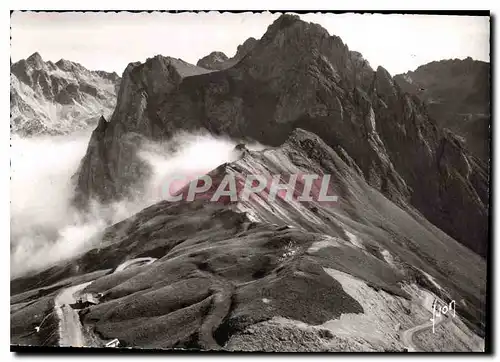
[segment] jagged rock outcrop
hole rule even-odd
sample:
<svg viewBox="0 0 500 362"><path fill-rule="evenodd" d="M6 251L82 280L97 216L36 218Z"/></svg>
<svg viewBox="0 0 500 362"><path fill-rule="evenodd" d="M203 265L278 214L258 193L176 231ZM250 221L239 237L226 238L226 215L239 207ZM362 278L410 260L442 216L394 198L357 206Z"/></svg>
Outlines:
<svg viewBox="0 0 500 362"><path fill-rule="evenodd" d="M196 65L203 68L207 69L216 70L221 70L227 68L227 65L225 65L225 62L229 59L223 52L215 51L202 58L198 61Z"/></svg>
<svg viewBox="0 0 500 362"><path fill-rule="evenodd" d="M490 67L489 63L474 60L469 57L462 60L458 59L437 61L420 66L414 71L395 76L395 79L404 91L416 95L425 103L430 114L440 126L448 128L464 139L467 146L473 154L485 163L489 164L489 144L486 140L490 139Z"/></svg>
<svg viewBox="0 0 500 362"><path fill-rule="evenodd" d="M101 115L109 116L113 110L116 103L116 95L120 80L119 76L115 73L109 73L102 71L89 71L80 64L62 59L55 63L50 61L44 62L40 54L35 53L25 60L21 60L11 65L11 86L10 90L11 118L11 133L27 136L42 134L63 134L94 126Z"/></svg>
<svg viewBox="0 0 500 362"><path fill-rule="evenodd" d="M86 154L79 167L78 171L73 178L76 186L75 204L81 207L85 207L91 199L106 203L116 199L116 195L129 196L132 189L140 193L139 182L150 174L147 165L138 157L137 152L144 139L155 140L161 139L165 133L161 123L157 123L156 113L168 94L175 90L185 77L203 74L211 71L188 64L181 60L167 57L157 56L147 60L144 64L138 63L130 63L124 71L115 109L108 123L103 117L93 133Z"/></svg>
<svg viewBox="0 0 500 362"><path fill-rule="evenodd" d="M123 347L250 350L348 351L404 350L401 332L428 320L430 304L435 295L445 300L456 300L457 316L450 319L446 332L461 341L460 350L473 349L467 336L484 333L485 261L431 224L412 207L399 207L366 182L365 178L317 135L297 128L280 147L251 151L239 144L240 158L233 162L221 165L209 173L215 182L230 174L240 183L249 175L280 175L285 179L296 173L304 174L331 175L332 194L340 196L335 206L313 199L304 203L278 196L274 202L268 199L268 188L248 199L225 202L209 202L210 190L191 201L161 201L106 229L101 242L90 252L36 274L11 281L13 343L37 343L38 334L28 334L25 320L35 321L45 305L39 302L24 310L22 305L36 294L43 301L72 285L90 281L84 292L101 296L97 305L92 305L79 312L85 333L95 333L91 346L99 346L116 337ZM158 258L152 264L116 271L120 264L139 257ZM275 343L262 345L262 334ZM372 326L374 333L360 333L368 325ZM298 185L292 193L302 194ZM107 124L102 120L98 129Z"/></svg>
<svg viewBox="0 0 500 362"><path fill-rule="evenodd" d="M241 60L247 53L251 51L257 42L256 38L250 37L242 44L237 47L237 51L234 57L228 58L225 54L221 52L215 51L206 56L202 58L197 62L197 66L202 67L206 69L217 70L221 70L226 69L233 66Z"/></svg>
<svg viewBox="0 0 500 362"><path fill-rule="evenodd" d="M185 77L176 76L175 67L161 66L170 62L169 58L158 57L143 64L131 64L124 74L117 106L103 137L107 157L95 160L94 165L109 175L107 181L92 180L87 176L91 169L82 167L77 178L88 183L83 187L77 182L77 191L83 201L93 194L104 200L126 197L129 185L138 185L138 177L144 172L128 172L144 166L123 141L124 137L145 137L163 141L179 130L195 130L203 128L216 135L225 134L242 139L253 139L269 145L280 145L295 128L299 127L315 133L342 155L367 182L400 206L412 205L431 222L462 243L483 256L487 253L488 227L488 176L484 167L453 137L441 129L429 115L418 97L404 92L384 68L378 67L375 72L359 53L350 51L339 37L331 36L319 25L301 21L297 16L283 15L270 25L266 33L236 65L222 71Z"/></svg>

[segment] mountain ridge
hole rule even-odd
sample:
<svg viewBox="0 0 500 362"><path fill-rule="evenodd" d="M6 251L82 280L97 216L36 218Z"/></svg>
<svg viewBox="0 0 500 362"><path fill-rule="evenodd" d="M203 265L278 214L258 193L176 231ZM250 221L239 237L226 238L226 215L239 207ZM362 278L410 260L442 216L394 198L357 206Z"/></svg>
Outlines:
<svg viewBox="0 0 500 362"><path fill-rule="evenodd" d="M340 201L333 207L314 200L302 203L279 197L272 203L266 196L266 192L255 194L247 200L224 203L212 203L202 194L193 201L161 201L106 229L98 246L86 253L36 274L15 279L11 283L14 313L12 319L15 343L37 343L38 335L26 333L22 323L43 308L43 302L68 287L91 282L82 292L100 296L97 304L88 306L80 312L81 323L98 344L117 337L122 346L146 348L186 348L241 351L262 350L261 332L276 342L268 350L335 351L403 351L405 347L399 332L427 320L432 307L428 301L436 297L457 300L457 315L445 327L445 333L464 342L448 346L460 350L474 349L475 333L482 335L485 321L482 313L485 301L484 260L428 222L415 209L398 207L374 188L340 155L315 134L297 128L281 146L253 152L240 146L238 159L208 172L215 181L229 174L241 181L248 175L279 175L327 173L336 179L332 184ZM153 263L117 272L116 268L126 261L144 257L156 259ZM40 296L40 302L27 309L21 306L35 294ZM375 326L373 333L358 333L366 325ZM435 347L432 340L423 344L428 350ZM460 268L469 262L469 269Z"/></svg>
<svg viewBox="0 0 500 362"><path fill-rule="evenodd" d="M90 163L116 176L116 180L101 180L102 184L114 184L103 189L98 183L83 184L77 182L77 197L81 206L85 204L89 190L101 200L110 200L125 196L130 185L137 185L148 167L135 155L139 145L120 141L122 137L145 137L163 141L179 130L191 131L203 128L216 135L226 134L241 139L253 139L268 145L279 145L293 129L300 127L316 133L330 145L342 148L361 171L369 183L398 204L410 203L423 213L430 221L480 254L486 256L488 200L488 176L486 170L451 136L444 133L427 114L425 107L416 96L406 94L383 66L374 71L359 53L350 51L339 37L331 36L320 25L304 22L296 16L284 15L270 25L268 30L240 62L229 68L215 72L172 79L169 71L156 71L161 68L143 68L141 78L161 79L167 92L150 94L148 99L130 109L134 122L126 118L111 118L112 129L107 136L107 152L118 160L109 166L96 159ZM82 167L76 176L92 173L92 167ZM462 157L472 171L463 172ZM126 105L137 104L132 98L121 101ZM441 150L458 155L443 158ZM418 175L428 175L428 180L424 183ZM122 82L122 88L126 89L127 82ZM139 93L130 92L133 98Z"/></svg>

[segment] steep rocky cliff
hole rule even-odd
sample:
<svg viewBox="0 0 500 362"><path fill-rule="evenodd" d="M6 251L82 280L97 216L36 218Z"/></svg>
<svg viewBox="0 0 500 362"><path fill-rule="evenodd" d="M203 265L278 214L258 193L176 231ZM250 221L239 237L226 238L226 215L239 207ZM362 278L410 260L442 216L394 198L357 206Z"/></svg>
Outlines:
<svg viewBox="0 0 500 362"><path fill-rule="evenodd" d="M414 71L395 76L395 79L404 91L417 95L426 105L430 115L434 118L439 125L448 128L463 138L467 146L473 154L488 165L489 159L489 153L490 123L490 67L489 63L474 60L470 57L462 60L458 59L432 62L419 67Z"/></svg>
<svg viewBox="0 0 500 362"><path fill-rule="evenodd" d="M178 68L180 63L158 56L142 64L131 64L125 70L116 109L109 123L94 132L103 133L93 138L101 140L91 143L76 177L77 198L82 206L91 197L106 201L126 197L148 172L147 167L136 154L142 138L164 140L179 130L195 130L203 128L216 135L226 134L236 138L257 140L268 145L280 145L297 126L314 132L350 163L369 184L400 206L412 205L432 223L457 240L483 256L487 254L488 218L488 175L485 168L471 155L454 134L444 131L428 114L419 97L404 92L384 68L372 69L359 53L350 51L339 37L331 36L319 25L301 21L297 16L283 15L272 24L264 35L240 61L230 68L210 73L182 63L182 68L191 70L182 75ZM96 174L106 176L93 179Z"/></svg>
<svg viewBox="0 0 500 362"><path fill-rule="evenodd" d="M27 136L43 134L64 134L77 130L95 126L101 114L107 116L113 111L116 102L116 94L121 80L116 73L109 73L102 71L90 71L77 63L62 59L55 63L50 61L44 62L39 53L35 53L25 60L21 60L11 65L11 84L10 88L11 120L11 133Z"/></svg>
<svg viewBox="0 0 500 362"><path fill-rule="evenodd" d="M157 112L165 101L169 94L175 90L185 77L207 73L211 71L187 63L181 60L167 57L157 56L147 60L144 64L138 63L132 63L128 65L124 72L117 100L117 104L109 122L102 116L96 129L92 133L87 152L80 165L78 172L74 176L76 187L75 204L84 207L91 198L105 203L130 194L130 190L141 192L140 183L149 173L149 168L137 157L137 151L144 139L161 139L164 132L162 124L157 122Z"/></svg>

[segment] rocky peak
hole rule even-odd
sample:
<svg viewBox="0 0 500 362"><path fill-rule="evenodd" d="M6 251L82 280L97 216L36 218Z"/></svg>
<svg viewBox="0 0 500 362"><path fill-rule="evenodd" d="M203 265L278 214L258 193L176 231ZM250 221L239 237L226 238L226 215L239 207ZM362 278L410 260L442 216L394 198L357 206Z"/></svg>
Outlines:
<svg viewBox="0 0 500 362"><path fill-rule="evenodd" d="M286 141L283 145L296 146L300 146L306 142L310 144L314 147L318 147L322 146L323 141L315 134L311 132L305 130L301 128L295 128L291 133Z"/></svg>
<svg viewBox="0 0 500 362"><path fill-rule="evenodd" d="M365 59L361 53L356 51L351 51L349 52L350 60L355 68L367 68L371 69L369 62Z"/></svg>
<svg viewBox="0 0 500 362"><path fill-rule="evenodd" d="M206 69L217 70L221 70L229 68L235 65L249 53L254 47L258 42L254 37L250 37L242 44L238 46L235 56L229 59L224 53L216 51L202 58L197 62L197 66L202 67Z"/></svg>
<svg viewBox="0 0 500 362"><path fill-rule="evenodd" d="M395 97L397 93L393 79L389 72L384 68L382 66L378 66L376 72L375 79L375 83L376 89L379 95L386 102L390 102L391 100L395 100L394 96Z"/></svg>
<svg viewBox="0 0 500 362"><path fill-rule="evenodd" d="M149 58L143 63L137 62L129 64L125 70L123 77L125 78L126 74L130 73L135 77L141 75L139 74L145 75L146 73L157 76L166 75L172 73L176 73L177 76L182 78L190 76L208 73L209 71L188 63L181 59L169 57L168 56L156 55L155 57Z"/></svg>
<svg viewBox="0 0 500 362"><path fill-rule="evenodd" d="M74 201L75 205L84 208L88 206L89 196L104 202L109 202L127 194L132 188L140 189L142 180L149 175L151 171L148 165L138 156L137 152L144 138L160 140L166 130L158 116L158 111L169 95L175 91L182 82L184 78L211 72L209 70L192 65L180 59L156 55L142 63L138 62L130 63L123 73L115 109L108 123L101 119L90 143L83 161L74 177L77 186ZM91 177L96 174L101 175L97 178ZM105 160L114 160L109 163Z"/></svg>
<svg viewBox="0 0 500 362"><path fill-rule="evenodd" d="M55 65L61 69L64 70L71 70L73 63L67 60L61 58L61 59L56 62Z"/></svg>
<svg viewBox="0 0 500 362"><path fill-rule="evenodd" d="M229 59L223 52L217 51L215 51L202 58L198 61L196 65L203 68L208 69L219 70L224 69L227 67L223 64Z"/></svg>
<svg viewBox="0 0 500 362"><path fill-rule="evenodd" d="M123 74L117 101L117 105L111 121L119 120L125 123L129 121L135 123L140 121L147 107L155 107L156 103L153 99L148 99L148 95L154 95L155 99L159 101L158 96L166 94L174 90L185 77L209 73L210 71L206 69L192 65L180 59L158 55L149 58L143 63L138 62L130 63L126 68Z"/></svg>
<svg viewBox="0 0 500 362"><path fill-rule="evenodd" d="M276 36L283 30L299 22L303 22L298 15L290 14L283 14L274 21L268 28L262 39L263 40L270 40Z"/></svg>
<svg viewBox="0 0 500 362"><path fill-rule="evenodd" d="M382 66L378 66L376 72L379 79L384 79L382 80L387 81L392 83L392 77L388 71L383 67Z"/></svg>
<svg viewBox="0 0 500 362"><path fill-rule="evenodd" d="M295 128L281 148L291 150L295 152L298 150L302 151L309 158L318 162L321 162L327 158L331 156L332 149L316 134L305 130L300 128Z"/></svg>
<svg viewBox="0 0 500 362"><path fill-rule="evenodd" d="M354 66L348 48L338 36L330 36L326 29L318 24L305 22L295 15L286 14L281 16L272 24L268 28L263 36L236 66L242 70L249 72L252 77L259 79L270 79L280 77L279 75L287 72L298 73L298 69L313 69L318 67L327 69L332 68L334 73L339 74L341 78L352 78ZM329 63L327 68L317 63ZM356 77L361 77L363 72L359 72Z"/></svg>
<svg viewBox="0 0 500 362"><path fill-rule="evenodd" d="M30 86L32 81L30 74L32 74L34 71L43 72L47 70L47 66L43 60L38 52L36 52L26 59L22 59L15 63L11 64L11 74L13 74L21 81L26 84Z"/></svg>
<svg viewBox="0 0 500 362"><path fill-rule="evenodd" d="M325 38L329 38L330 36L327 31L321 25L313 23L309 23L302 20L296 15L284 14L274 21L268 28L266 32L262 37L260 42L266 44L271 43L278 44L281 46L293 46L298 44L308 46L317 46L319 42Z"/></svg>
<svg viewBox="0 0 500 362"><path fill-rule="evenodd" d="M325 54L330 57L333 50L341 49L342 52L346 52L347 48L337 36L330 37L327 31L320 25L303 21L296 15L284 14L274 21L260 40L251 37L238 47L235 56L222 62L215 58L213 53L197 62L208 69L220 70L229 68L236 65L242 69L251 69L252 76L259 77L258 72L265 71L260 76L269 77L269 70L283 71L285 67L295 67L299 58L302 63L311 62L311 54Z"/></svg>
<svg viewBox="0 0 500 362"><path fill-rule="evenodd" d="M242 44L237 47L237 51L234 57L234 59L238 60L239 61L240 60L253 49L257 42L256 38L250 37Z"/></svg>
<svg viewBox="0 0 500 362"><path fill-rule="evenodd" d="M26 59L26 63L31 66L35 68L35 69L39 69L43 67L45 65L41 56L38 52L36 52L34 53Z"/></svg>
<svg viewBox="0 0 500 362"><path fill-rule="evenodd" d="M103 78L107 79L113 82L116 82L120 80L120 76L115 72L109 73L111 72L102 71L98 70L94 72Z"/></svg>
<svg viewBox="0 0 500 362"><path fill-rule="evenodd" d="M61 59L54 64L60 69L67 72L90 72L80 64L78 63L63 59Z"/></svg>
<svg viewBox="0 0 500 362"><path fill-rule="evenodd" d="M98 124L96 128L96 132L104 132L108 123L103 115L101 115L101 117L99 119Z"/></svg>

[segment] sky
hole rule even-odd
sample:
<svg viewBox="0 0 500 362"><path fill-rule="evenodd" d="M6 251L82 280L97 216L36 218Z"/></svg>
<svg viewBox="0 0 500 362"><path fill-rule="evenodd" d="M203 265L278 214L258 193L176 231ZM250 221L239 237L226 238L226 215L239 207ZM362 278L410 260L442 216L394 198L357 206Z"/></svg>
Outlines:
<svg viewBox="0 0 500 362"><path fill-rule="evenodd" d="M45 61L56 61L62 58L80 63L88 69L114 71L121 75L129 62L141 61L158 54L179 58L194 64L202 57L214 51L221 51L230 57L235 54L237 46L250 37L258 39L264 34L267 28L280 14L276 13L242 13L238 14L210 12L204 13L131 13L127 12L89 13L77 12L55 13L14 12L11 17L11 58L13 62L26 58L37 50ZM334 14L300 14L303 20L320 24L332 35L340 36L351 50L359 51L374 69L380 64L393 75L416 69L420 65L436 60L472 57L477 60L489 61L489 17L436 15Z"/></svg>

